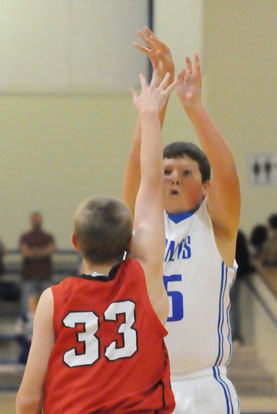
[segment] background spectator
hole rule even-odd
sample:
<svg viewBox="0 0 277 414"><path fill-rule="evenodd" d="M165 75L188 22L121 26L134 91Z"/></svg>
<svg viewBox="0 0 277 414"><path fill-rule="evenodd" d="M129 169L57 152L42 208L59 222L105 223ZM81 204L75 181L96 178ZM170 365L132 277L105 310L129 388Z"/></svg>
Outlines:
<svg viewBox="0 0 277 414"><path fill-rule="evenodd" d="M22 309L27 311L28 305L28 298L31 292L41 293L45 289L51 285L52 273L52 269L51 256L55 248L55 241L52 235L45 232L42 228L42 216L38 211L31 214L31 231L24 233L20 238L19 244L23 256L22 271L23 284L22 285Z"/></svg>
<svg viewBox="0 0 277 414"><path fill-rule="evenodd" d="M0 276L4 273L5 269L4 263L3 262L3 258L6 253L6 251L2 241L1 240L0 238Z"/></svg>
<svg viewBox="0 0 277 414"><path fill-rule="evenodd" d="M231 308L230 314L231 322L233 343L237 342L242 344L244 340L241 331L241 314L240 307L241 285L242 281L253 271L253 269L250 263L250 256L248 248L247 240L245 235L240 229L238 232L236 244L236 260L238 267L236 278L230 292Z"/></svg>
<svg viewBox="0 0 277 414"><path fill-rule="evenodd" d="M265 241L263 256L263 264L265 265L269 265L276 266L277 264L277 214L272 214L268 219L268 238L266 242Z"/></svg>
<svg viewBox="0 0 277 414"><path fill-rule="evenodd" d="M265 241L267 240L268 236L268 230L266 226L261 224L257 225L253 228L251 233L249 243L250 241L250 249L251 255L253 259L257 259L261 258L263 254Z"/></svg>
<svg viewBox="0 0 277 414"><path fill-rule="evenodd" d="M38 303L40 295L36 293L32 293L28 299L28 311L21 313L17 320L16 325L16 330L17 338L19 342L21 347L19 356L18 361L21 364L26 364L31 344L32 339L33 329L34 316Z"/></svg>

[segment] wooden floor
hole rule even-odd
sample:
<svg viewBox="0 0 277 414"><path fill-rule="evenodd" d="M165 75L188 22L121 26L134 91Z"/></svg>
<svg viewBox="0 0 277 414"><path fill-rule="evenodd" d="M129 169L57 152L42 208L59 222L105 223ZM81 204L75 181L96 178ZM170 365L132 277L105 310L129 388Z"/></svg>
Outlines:
<svg viewBox="0 0 277 414"><path fill-rule="evenodd" d="M264 413L269 414L277 414L277 398L265 398L245 397L241 397L241 414L260 414ZM15 393L0 393L0 414L15 414ZM198 414L204 414L203 412Z"/></svg>

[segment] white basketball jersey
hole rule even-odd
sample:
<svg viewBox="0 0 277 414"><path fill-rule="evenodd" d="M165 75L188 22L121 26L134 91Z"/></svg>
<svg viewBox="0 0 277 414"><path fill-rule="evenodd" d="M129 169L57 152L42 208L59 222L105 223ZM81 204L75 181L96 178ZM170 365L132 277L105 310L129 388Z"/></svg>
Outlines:
<svg viewBox="0 0 277 414"><path fill-rule="evenodd" d="M171 365L171 371L173 375L183 375L215 366L227 365L231 356L231 331L229 319L230 302L229 297L229 291L235 277L235 269L227 267L220 256L215 241L212 223L204 200L198 210L189 217L182 219L182 215L173 215L165 213L166 245L164 263L164 281L170 302L170 311L166 328L169 333L166 339Z"/></svg>

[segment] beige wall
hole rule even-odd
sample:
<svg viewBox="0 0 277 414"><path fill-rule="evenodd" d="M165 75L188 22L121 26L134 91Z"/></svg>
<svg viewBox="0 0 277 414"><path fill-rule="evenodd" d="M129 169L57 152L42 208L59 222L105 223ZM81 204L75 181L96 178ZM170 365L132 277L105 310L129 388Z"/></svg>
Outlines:
<svg viewBox="0 0 277 414"><path fill-rule="evenodd" d="M41 210L45 218L45 227L56 235L59 247L68 247L73 213L80 200L91 194L101 193L119 195L131 135L136 116L129 95L87 95L0 95L0 152L2 173L0 177L1 195L0 235L9 247L15 247L19 233L28 226L28 215L34 209ZM235 0L223 2L219 0L199 1L199 14L193 8L193 16L203 22L202 27L203 36L202 45L197 35L193 36L193 27L189 28L190 35L195 39L190 47L197 45L201 48L204 68L204 89L205 101L212 115L228 139L235 155L241 180L243 199L241 226L248 232L257 221L263 221L276 207L276 188L256 188L249 185L246 178L246 157L249 152L276 152L276 110L277 106L276 89L277 63L275 41L277 34L276 20L277 4L276 0ZM183 112L174 93L170 101L164 129L165 142L177 139L196 139L194 132ZM171 32L177 33L178 24L183 37L185 33L180 16L181 0L175 0L176 25L173 8L168 15L160 12L157 27L163 28L163 38L170 43L179 62L180 39L175 42Z"/></svg>
<svg viewBox="0 0 277 414"><path fill-rule="evenodd" d="M248 182L247 175L247 156L251 153L277 153L277 115L277 56L276 49L277 27L277 0L238 0L226 1L210 0L204 2L204 59L207 70L207 99L209 109L228 140L234 152L240 177L242 197L241 227L248 231L258 222L264 222L271 212L277 211L277 187L255 187Z"/></svg>
<svg viewBox="0 0 277 414"><path fill-rule="evenodd" d="M161 39L165 39L166 43L170 46L174 58L176 70L178 73L183 68L185 61L185 54L192 55L196 49L197 50L201 58L203 50L203 0L170 0L170 8L168 0L156 0L154 3L154 29Z"/></svg>
<svg viewBox="0 0 277 414"><path fill-rule="evenodd" d="M0 127L1 135L0 148L2 172L0 176L1 200L0 235L9 247L14 247L17 242L18 235L28 224L28 214L35 209L41 210L45 218L45 227L56 235L60 247L69 246L69 238L74 210L82 199L92 194L111 194L119 196L130 137L135 118L135 114L130 97L125 95L87 97L77 96L0 96Z"/></svg>
<svg viewBox="0 0 277 414"><path fill-rule="evenodd" d="M133 1L125 0L118 2L111 0L23 0L0 0L0 39L1 61L0 91L16 93L63 93L67 92L74 93L117 92L126 93L130 85L137 81L137 72L146 70L147 60L143 55L136 52L131 41L136 35L137 27L141 27L148 23L148 0Z"/></svg>

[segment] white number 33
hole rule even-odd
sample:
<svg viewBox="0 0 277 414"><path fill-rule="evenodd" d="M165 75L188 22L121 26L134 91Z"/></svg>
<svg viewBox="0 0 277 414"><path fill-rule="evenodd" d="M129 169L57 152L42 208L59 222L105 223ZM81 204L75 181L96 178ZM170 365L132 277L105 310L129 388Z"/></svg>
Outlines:
<svg viewBox="0 0 277 414"><path fill-rule="evenodd" d="M99 328L99 317L92 311L79 311L71 312L63 319L63 326L70 328L75 328L77 324L84 324L84 331L77 333L77 342L84 342L84 354L77 353L76 347L65 352L63 359L66 365L73 367L91 365L95 363L100 357L100 341L96 334ZM132 327L135 322L135 303L129 300L125 301L111 303L110 305L104 313L103 317L104 321L117 321L117 315L124 314L125 321L118 327L118 334L123 336L123 347L117 347L117 343L116 340L112 342L106 348L105 346L104 354L107 359L111 361L123 358L130 358L136 353L138 348L137 343L137 331Z"/></svg>

